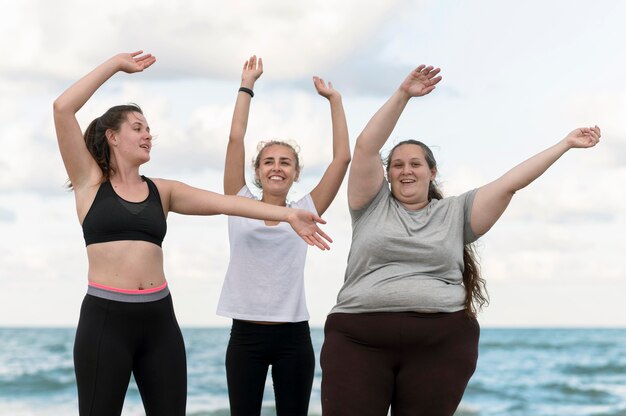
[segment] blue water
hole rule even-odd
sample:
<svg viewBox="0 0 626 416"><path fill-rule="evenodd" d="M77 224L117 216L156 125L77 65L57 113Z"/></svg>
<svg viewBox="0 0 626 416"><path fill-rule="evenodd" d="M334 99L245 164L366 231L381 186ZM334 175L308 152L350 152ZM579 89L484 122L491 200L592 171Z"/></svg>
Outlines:
<svg viewBox="0 0 626 416"><path fill-rule="evenodd" d="M456 415L461 416L553 416L561 415L626 416L626 329L482 329L479 364ZM22 416L77 415L77 402L72 360L74 329L0 329L0 415ZM183 329L188 355L189 390L188 401L188 416L227 416L229 412L223 360L228 337L228 329ZM129 388L123 414L127 416L144 415L137 389L133 382ZM320 391L321 371L317 366L311 402L310 415L320 415ZM271 383L268 379L262 415L274 415ZM321 329L312 329L312 336L318 359L323 337Z"/></svg>

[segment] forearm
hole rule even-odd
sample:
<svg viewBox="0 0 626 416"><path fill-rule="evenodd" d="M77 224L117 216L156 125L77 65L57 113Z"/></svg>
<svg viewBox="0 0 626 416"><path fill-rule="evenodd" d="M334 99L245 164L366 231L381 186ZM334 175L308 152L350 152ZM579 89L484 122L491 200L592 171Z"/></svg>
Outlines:
<svg viewBox="0 0 626 416"><path fill-rule="evenodd" d="M540 176L555 162L565 153L570 149L565 139L541 152L521 163L510 170L497 180L500 188L508 192L513 193L524 188Z"/></svg>
<svg viewBox="0 0 626 416"><path fill-rule="evenodd" d="M391 134L407 104L410 98L406 93L398 89L378 111L373 116L357 139L356 145L359 150L371 154L378 154Z"/></svg>
<svg viewBox="0 0 626 416"><path fill-rule="evenodd" d="M330 99L333 141L333 160L345 161L347 165L350 160L350 156L349 137L347 123L344 109L341 97L339 96Z"/></svg>
<svg viewBox="0 0 626 416"><path fill-rule="evenodd" d="M239 141L243 142L247 128L252 97L247 93L239 90L237 97L233 114L229 139L232 141ZM241 85L242 86L253 90L254 82L247 82L244 80Z"/></svg>
<svg viewBox="0 0 626 416"><path fill-rule="evenodd" d="M173 212L186 215L218 215L222 214L227 215L247 217L257 219L273 221L287 221L290 213L294 211L293 209L264 203L249 198L232 195L224 195L210 191L192 187L181 182L175 181L163 181L164 185L168 187L165 192L169 192L170 196L169 201L169 209Z"/></svg>
<svg viewBox="0 0 626 416"><path fill-rule="evenodd" d="M54 101L54 109L55 113L68 112L73 114L77 113L95 92L100 87L119 70L115 57L113 57L101 64L70 87Z"/></svg>

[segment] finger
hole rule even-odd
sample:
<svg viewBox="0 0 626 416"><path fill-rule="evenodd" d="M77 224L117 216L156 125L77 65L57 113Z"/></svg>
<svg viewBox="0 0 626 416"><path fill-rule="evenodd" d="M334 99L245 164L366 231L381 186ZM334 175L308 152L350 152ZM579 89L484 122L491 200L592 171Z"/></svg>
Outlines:
<svg viewBox="0 0 626 416"><path fill-rule="evenodd" d="M431 72L427 75L431 78L435 76L441 71L440 68L435 68L435 69L431 71Z"/></svg>
<svg viewBox="0 0 626 416"><path fill-rule="evenodd" d="M600 129L596 124L593 128L596 132L598 135L599 138L601 135L601 131Z"/></svg>
<svg viewBox="0 0 626 416"><path fill-rule="evenodd" d="M146 54L141 56L140 56L136 58L135 59L136 62L140 62L146 60L146 59L150 59L152 56L152 54Z"/></svg>
<svg viewBox="0 0 626 416"><path fill-rule="evenodd" d="M245 71L247 69L248 65L248 60L246 60L243 65L243 70Z"/></svg>
<svg viewBox="0 0 626 416"><path fill-rule="evenodd" d="M137 50L139 51L131 52L129 55L132 57L134 57L141 54L142 52L143 54L143 50Z"/></svg>
<svg viewBox="0 0 626 416"><path fill-rule="evenodd" d="M426 65L421 64L423 65L419 65L414 71L421 72L423 68L424 70L425 66Z"/></svg>
<svg viewBox="0 0 626 416"><path fill-rule="evenodd" d="M426 75L428 75L429 72L433 70L433 66L428 66L424 68L421 72Z"/></svg>
<svg viewBox="0 0 626 416"><path fill-rule="evenodd" d="M321 238L319 234L314 234L313 237L314 241L316 246L323 250L330 250L330 246Z"/></svg>
<svg viewBox="0 0 626 416"><path fill-rule="evenodd" d="M313 215L313 219L316 223L325 224L326 224L326 221L322 218L316 215ZM320 229L319 231L321 231Z"/></svg>
<svg viewBox="0 0 626 416"><path fill-rule="evenodd" d="M315 246L322 250L326 250L326 246L321 242L316 239L314 235L310 236L303 236L303 238L307 243L308 244L312 246Z"/></svg>
<svg viewBox="0 0 626 416"><path fill-rule="evenodd" d="M151 57L151 59L150 59L143 64L143 69L145 69L149 67L155 63L156 61L156 57Z"/></svg>
<svg viewBox="0 0 626 416"><path fill-rule="evenodd" d="M262 74L263 71L263 63L262 58L259 57L258 60L258 68Z"/></svg>
<svg viewBox="0 0 626 416"><path fill-rule="evenodd" d="M442 79L442 77L440 76L433 78L430 81L431 86L433 86L440 82Z"/></svg>
<svg viewBox="0 0 626 416"><path fill-rule="evenodd" d="M316 233L320 236L322 237L329 242L333 242L332 238L329 236L322 230L318 227L316 227Z"/></svg>
<svg viewBox="0 0 626 416"><path fill-rule="evenodd" d="M328 84L329 89L333 90L334 89L333 86L332 82L329 81Z"/></svg>

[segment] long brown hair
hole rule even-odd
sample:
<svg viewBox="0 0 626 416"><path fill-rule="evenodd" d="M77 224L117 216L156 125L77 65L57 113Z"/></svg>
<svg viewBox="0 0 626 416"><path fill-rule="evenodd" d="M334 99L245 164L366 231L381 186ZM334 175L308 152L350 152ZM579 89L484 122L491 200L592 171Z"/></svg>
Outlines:
<svg viewBox="0 0 626 416"><path fill-rule="evenodd" d="M480 266L477 259L478 257L474 244L470 243L464 245L463 254L463 283L466 291L464 304L467 315L473 317L485 306L489 304L489 299L486 287L486 281L481 277ZM428 166L432 171L438 167L432 151L428 146L421 142L413 139L409 139L398 143L392 148L384 162L388 176L391 162L394 150L401 145L410 144L416 145L422 148ZM443 199L443 194L439 188L435 180L429 182L428 196L428 200L437 199Z"/></svg>
<svg viewBox="0 0 626 416"><path fill-rule="evenodd" d="M111 157L110 148L105 134L107 130L119 131L123 122L127 120L127 114L136 112L142 114L141 108L135 104L127 104L112 107L106 111L103 115L95 119L90 123L85 131L84 136L85 143L90 153L102 171L102 181L106 183L115 172L114 168L111 164ZM72 190L72 184L68 180L68 187Z"/></svg>

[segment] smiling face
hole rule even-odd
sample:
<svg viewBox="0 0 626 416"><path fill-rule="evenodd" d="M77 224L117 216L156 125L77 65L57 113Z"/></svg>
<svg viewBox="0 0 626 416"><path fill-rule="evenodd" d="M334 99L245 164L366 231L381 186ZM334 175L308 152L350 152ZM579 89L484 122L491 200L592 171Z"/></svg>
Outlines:
<svg viewBox="0 0 626 416"><path fill-rule="evenodd" d="M260 186L264 194L270 194L276 196L286 196L290 189L294 181L298 180L299 172L299 163L294 149L287 145L279 144L270 144L262 149L255 163L255 171L256 181Z"/></svg>
<svg viewBox="0 0 626 416"><path fill-rule="evenodd" d="M429 166L424 150L419 144L407 143L397 146L393 151L389 158L389 164L387 170L387 174L391 187L391 191L395 198L403 204L408 209L419 209L428 204L429 200L428 193L430 184L435 178L437 172L435 167Z"/></svg>
<svg viewBox="0 0 626 416"><path fill-rule="evenodd" d="M114 155L116 161L126 161L132 164L136 164L140 165L150 160L150 153L152 145L152 136L150 132L150 128L143 114L136 112L129 112L126 116L126 120L122 123L117 131L107 130L106 135Z"/></svg>

